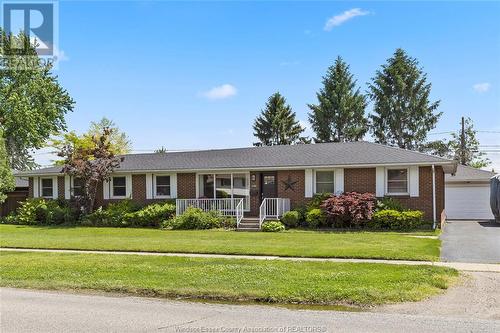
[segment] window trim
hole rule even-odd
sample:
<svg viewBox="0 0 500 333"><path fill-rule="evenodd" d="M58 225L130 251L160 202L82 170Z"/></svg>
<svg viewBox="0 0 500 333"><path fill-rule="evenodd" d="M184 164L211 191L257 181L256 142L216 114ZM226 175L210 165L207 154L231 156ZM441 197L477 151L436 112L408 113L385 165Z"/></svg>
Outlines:
<svg viewBox="0 0 500 333"><path fill-rule="evenodd" d="M409 196L410 192L410 168L408 167L387 167L389 168L385 168L385 195L394 196ZM406 175L407 191L405 192L389 192L388 183L389 185L389 180L388 176L389 170L406 170Z"/></svg>
<svg viewBox="0 0 500 333"><path fill-rule="evenodd" d="M163 174L153 174L153 182L152 180L153 186L153 198L163 199L167 199L172 198L172 186L173 188L172 182L174 178L173 176L174 175L169 173L165 174L161 173ZM170 195L161 195L157 194L157 179L155 179L159 176L168 176L170 184L169 182Z"/></svg>
<svg viewBox="0 0 500 333"><path fill-rule="evenodd" d="M75 195L75 190L74 192L75 188L74 182L76 178L77 177L71 176L70 189L70 196L75 198L80 196ZM82 188L83 188L83 186L79 187Z"/></svg>
<svg viewBox="0 0 500 333"><path fill-rule="evenodd" d="M122 176L120 175L116 175L111 177L110 186L110 199L123 199L127 198L127 183L128 183L126 174ZM125 195L121 196L115 196L114 193L114 178L124 178L125 180Z"/></svg>
<svg viewBox="0 0 500 333"><path fill-rule="evenodd" d="M313 195L318 194L320 194L320 192L317 192L317 172L332 172L333 174L333 192L330 193L335 194L336 186L336 170L334 169L316 169L314 170L313 189ZM325 182L322 183L326 184Z"/></svg>
<svg viewBox="0 0 500 333"><path fill-rule="evenodd" d="M39 197L47 199L53 199L55 195L55 186L54 177L40 177L39 180L40 184L39 189ZM52 183L51 190L52 188L52 195L48 196L44 196L43 193L44 186L43 185L43 180L45 180L46 179L50 179Z"/></svg>

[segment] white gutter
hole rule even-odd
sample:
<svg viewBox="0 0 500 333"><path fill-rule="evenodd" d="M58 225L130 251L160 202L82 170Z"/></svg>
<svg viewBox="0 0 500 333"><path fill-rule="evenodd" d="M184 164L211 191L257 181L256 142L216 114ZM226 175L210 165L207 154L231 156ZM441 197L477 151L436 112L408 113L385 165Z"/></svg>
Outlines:
<svg viewBox="0 0 500 333"><path fill-rule="evenodd" d="M435 171L435 166L433 163L432 168L432 191L433 209L433 229L436 229L437 220L436 211L436 190Z"/></svg>

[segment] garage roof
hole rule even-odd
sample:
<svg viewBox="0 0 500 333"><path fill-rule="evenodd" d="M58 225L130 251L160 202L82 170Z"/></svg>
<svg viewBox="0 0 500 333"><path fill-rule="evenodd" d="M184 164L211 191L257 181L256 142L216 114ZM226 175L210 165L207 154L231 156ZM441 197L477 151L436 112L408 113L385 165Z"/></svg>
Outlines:
<svg viewBox="0 0 500 333"><path fill-rule="evenodd" d="M450 183L457 182L461 182L480 181L489 182L490 178L496 174L493 172L479 169L467 166L459 165L458 164L456 173L454 175L446 174L445 178L445 182Z"/></svg>

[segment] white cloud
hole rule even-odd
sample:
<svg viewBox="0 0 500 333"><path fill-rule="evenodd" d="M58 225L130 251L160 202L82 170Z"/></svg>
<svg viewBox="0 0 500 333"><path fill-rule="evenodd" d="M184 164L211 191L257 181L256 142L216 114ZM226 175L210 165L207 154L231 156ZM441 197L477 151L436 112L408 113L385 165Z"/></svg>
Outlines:
<svg viewBox="0 0 500 333"><path fill-rule="evenodd" d="M490 83L485 82L483 83L478 83L473 85L474 92L475 91L479 93L483 93L486 92L490 89L491 85Z"/></svg>
<svg viewBox="0 0 500 333"><path fill-rule="evenodd" d="M360 16L368 15L370 11L365 11L359 8L354 8L344 12L341 14L329 18L325 24L324 29L326 31L331 31L334 27L339 26L349 20L355 17Z"/></svg>
<svg viewBox="0 0 500 333"><path fill-rule="evenodd" d="M237 90L233 85L229 84L225 84L218 86L214 87L207 91L201 94L205 97L211 100L225 99L235 95L237 94Z"/></svg>

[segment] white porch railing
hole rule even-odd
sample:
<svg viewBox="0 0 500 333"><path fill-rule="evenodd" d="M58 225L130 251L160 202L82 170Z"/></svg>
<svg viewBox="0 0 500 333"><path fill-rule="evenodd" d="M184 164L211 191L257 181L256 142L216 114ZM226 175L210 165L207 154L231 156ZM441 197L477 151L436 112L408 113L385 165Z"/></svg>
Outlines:
<svg viewBox="0 0 500 333"><path fill-rule="evenodd" d="M286 212L290 211L290 198L264 198L260 206L260 211L259 226L262 226L262 224L266 219L271 218L277 219L280 217Z"/></svg>
<svg viewBox="0 0 500 333"><path fill-rule="evenodd" d="M208 198L206 199L176 199L176 215L182 215L188 207L192 207L199 208L205 212L214 210L219 211L222 215L227 216L235 216L238 226L241 221L243 217L244 211L244 198L220 198L212 199Z"/></svg>

